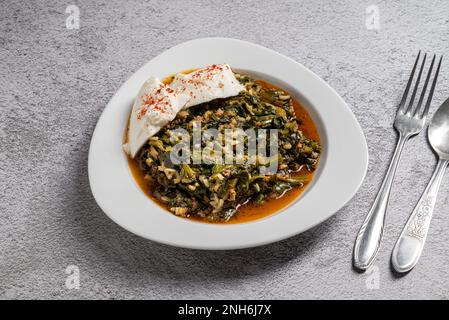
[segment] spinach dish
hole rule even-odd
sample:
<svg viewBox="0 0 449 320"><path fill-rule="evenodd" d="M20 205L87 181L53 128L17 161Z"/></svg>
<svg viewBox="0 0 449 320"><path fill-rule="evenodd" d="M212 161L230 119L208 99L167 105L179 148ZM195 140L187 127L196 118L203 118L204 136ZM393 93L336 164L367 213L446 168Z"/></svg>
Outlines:
<svg viewBox="0 0 449 320"><path fill-rule="evenodd" d="M321 150L318 134L308 136L308 132L316 132L315 127L307 113L302 109L303 114L298 114L299 103L286 91L260 80L256 80L246 75L236 74L236 78L247 89L236 96L214 100L180 111L174 120L170 122L148 141L140 150L135 159L130 159L139 170L133 174L140 176L148 195L160 205L178 216L191 218L209 222L228 222L237 221L241 212L252 208L258 211L262 211L264 215L272 213L269 209L265 210L263 206L277 202L295 191L298 196L310 181L317 166ZM188 163L174 164L169 155L176 143L171 137L174 130L181 128L193 136L194 122L200 122L202 130L212 128L217 129L221 138L226 129L277 129L277 166L275 174L260 174L260 166L266 166L266 158L257 155L252 163L233 164L219 163L194 163L193 156ZM224 149L224 138L213 142ZM272 204L270 208L279 208L287 205L280 202L278 206ZM208 144L201 140L201 148L207 148ZM247 151L247 143L243 149ZM260 214L253 217L259 218Z"/></svg>

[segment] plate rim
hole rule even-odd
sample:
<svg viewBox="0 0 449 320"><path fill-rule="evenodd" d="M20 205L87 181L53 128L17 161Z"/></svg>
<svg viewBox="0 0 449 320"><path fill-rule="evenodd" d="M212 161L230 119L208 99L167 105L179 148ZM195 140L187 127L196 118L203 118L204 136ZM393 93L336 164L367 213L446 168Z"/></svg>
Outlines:
<svg viewBox="0 0 449 320"><path fill-rule="evenodd" d="M179 44L161 53L147 62L130 76L120 87L114 94L102 112L98 120L92 136L89 149L88 164L88 170L89 182L93 196L103 212L117 224L127 230L144 238L161 243L179 247L208 250L222 250L237 249L253 247L275 242L294 236L312 228L328 219L339 211L356 193L359 189L365 178L368 166L368 149L364 133L353 112L341 97L329 84L319 77L313 72L300 63L271 49L249 42L237 39L217 37L190 40ZM346 200L341 199L338 208L303 227L299 227L294 231L281 233L276 236L267 237L264 239L247 239L241 243L225 244L199 244L198 241L187 243L181 243L177 240L167 238L155 237L123 223L123 220L118 219L117 215L111 214L110 209L105 203L105 199L99 192L97 183L98 175L94 170L96 157L94 155L99 133L106 114L113 107L117 100L129 84L139 78L139 74L153 64L163 59L163 57L173 53L182 48L194 45L201 42L205 43L210 42L225 42L254 48L256 50L260 50L281 60L283 59L300 67L305 74L312 77L327 89L332 96L342 105L345 107L347 115L352 116L352 122L361 139L361 152L360 157L363 163L359 173L358 183L351 186L351 192L347 192ZM273 217L281 214L277 213L265 218L246 223L225 225L218 225L196 222L192 223L202 225L206 229L230 228L243 231L248 225L255 226L262 221L266 221ZM159 208L166 215L174 219L165 219L179 225L192 225L189 220L176 217ZM326 162L329 156L328 151L325 149ZM189 221L189 223L177 223L173 221ZM317 181L321 177L314 177L313 182ZM143 193L134 181L135 186ZM126 160L124 153L122 157ZM256 227L248 229L258 229ZM235 232L229 234L235 235ZM296 206L295 204L288 207Z"/></svg>

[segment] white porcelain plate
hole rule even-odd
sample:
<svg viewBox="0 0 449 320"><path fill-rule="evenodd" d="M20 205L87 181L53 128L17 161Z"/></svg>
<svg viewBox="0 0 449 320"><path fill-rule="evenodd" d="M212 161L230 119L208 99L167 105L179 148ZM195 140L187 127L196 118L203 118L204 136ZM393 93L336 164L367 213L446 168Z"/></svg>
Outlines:
<svg viewBox="0 0 449 320"><path fill-rule="evenodd" d="M111 219L124 228L140 236L159 242L175 246L200 249L233 249L257 246L287 238L302 232L326 220L342 207L357 191L366 173L368 157L366 142L361 128L348 106L334 90L310 70L289 58L264 47L239 40L223 38L206 38L186 42L171 48L150 61L137 71L114 95L100 117L91 141L88 164L91 189L98 204ZM323 151L314 180L294 203L277 213L262 219L241 224L217 225L192 221L177 217L163 210L142 192L132 176L122 146L124 131L134 98L143 82L151 76L165 77L181 71L215 63L229 63L232 68L252 74L259 78L267 80L285 89L301 101L308 110L319 130Z"/></svg>

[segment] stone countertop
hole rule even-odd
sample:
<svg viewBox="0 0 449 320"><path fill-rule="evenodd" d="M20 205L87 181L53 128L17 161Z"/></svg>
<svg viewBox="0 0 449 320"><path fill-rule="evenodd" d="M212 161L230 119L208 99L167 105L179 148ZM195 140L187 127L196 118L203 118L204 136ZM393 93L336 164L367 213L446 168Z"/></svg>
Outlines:
<svg viewBox="0 0 449 320"><path fill-rule="evenodd" d="M449 1L393 1L210 1L39 1L27 2L5 0L0 14L0 200L0 298L92 298L109 299L148 298L288 299L325 298L363 299L398 298L402 299L449 298L449 235L448 230L449 178L444 178L426 246L418 266L406 277L397 277L390 271L389 258L395 241L431 175L436 160L429 147L423 132L405 147L393 188L383 244L373 269L364 274L357 273L350 267L354 238L376 194L394 148L396 137L392 125L395 109L414 58L419 49L449 55ZM233 251L211 252L181 249L158 244L138 237L124 230L106 217L93 199L87 178L87 160L89 143L99 115L114 93L128 77L147 61L168 48L187 40L211 36L233 37L257 43L289 56L309 68L335 88L348 104L361 124L367 140L370 158L367 176L358 193L334 216L315 228L287 240L257 248ZM445 59L431 112L449 95L449 64ZM74 3L79 9L79 29L70 29L66 8ZM73 272L72 265L76 266L80 276L79 290L66 285L67 272Z"/></svg>

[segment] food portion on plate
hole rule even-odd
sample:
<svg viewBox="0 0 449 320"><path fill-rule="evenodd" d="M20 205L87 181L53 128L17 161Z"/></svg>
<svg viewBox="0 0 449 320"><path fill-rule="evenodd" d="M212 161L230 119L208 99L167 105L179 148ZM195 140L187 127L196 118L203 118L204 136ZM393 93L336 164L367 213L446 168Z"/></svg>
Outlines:
<svg viewBox="0 0 449 320"><path fill-rule="evenodd" d="M216 64L188 72L179 73L162 81L154 77L145 82L135 99L125 137L124 149L128 156L131 170L140 187L151 199L177 216L208 222L242 222L254 220L271 214L285 207L296 199L310 181L317 166L321 150L318 133L313 121L297 100L286 91L260 79L255 79L247 75L234 73L229 65Z"/></svg>
<svg viewBox="0 0 449 320"><path fill-rule="evenodd" d="M128 135L128 142L125 146L125 150L130 156L134 158L137 152L145 143L150 138L169 122L173 120L178 112L186 108L208 102L215 99L228 97L237 95L245 89L236 79L229 65L212 65L205 68L202 68L188 74L177 73L171 80L170 85L160 81L158 78L152 77L144 83L139 92L134 104L130 119L130 123Z"/></svg>

